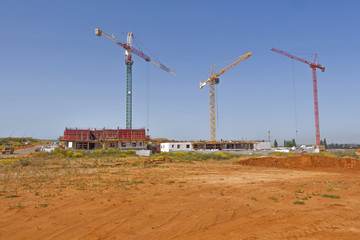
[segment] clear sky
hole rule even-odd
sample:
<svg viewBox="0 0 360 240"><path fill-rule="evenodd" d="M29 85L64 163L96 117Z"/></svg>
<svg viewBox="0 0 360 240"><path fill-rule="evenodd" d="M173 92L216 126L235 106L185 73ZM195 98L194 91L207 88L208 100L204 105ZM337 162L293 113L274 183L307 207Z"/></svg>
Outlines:
<svg viewBox="0 0 360 240"><path fill-rule="evenodd" d="M272 142L275 138L281 144L283 140L295 138L298 128L298 143L315 144L313 99L311 70L307 65L270 51L271 46L311 61L318 53L318 62L326 67L326 72L317 71L318 78L321 139L326 138L328 143L360 143L359 111L360 93L359 68L360 40L360 1L308 0L196 1L192 0L174 1L92 1L88 0L68 1L0 1L1 36L0 41L0 98L2 107L0 113L0 137L13 137L56 138L62 135L65 127L92 128L125 128L125 91L126 71L124 49L103 37L98 37L93 33L96 27L124 42L127 36L124 32L132 31L135 37L163 63L177 73L175 77L134 55L133 76L133 128L149 128L151 137L162 137L179 140L210 139L209 114L209 87L199 90L199 82L207 79L211 65L222 63L251 51L254 55L222 75L216 89L216 97L218 113L217 138L230 140L245 138L249 140L266 139L270 129ZM225 67L229 62L218 66Z"/></svg>

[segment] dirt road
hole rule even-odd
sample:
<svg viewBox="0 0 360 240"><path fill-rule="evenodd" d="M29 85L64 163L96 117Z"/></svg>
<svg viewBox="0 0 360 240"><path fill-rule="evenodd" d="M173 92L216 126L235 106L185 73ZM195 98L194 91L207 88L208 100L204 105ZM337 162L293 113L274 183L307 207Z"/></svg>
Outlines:
<svg viewBox="0 0 360 240"><path fill-rule="evenodd" d="M30 153L34 152L37 147L38 147L40 146L35 146L30 148L19 150L15 150L13 154L8 154L10 153L4 154L0 154L0 158L2 157L17 156L25 155Z"/></svg>
<svg viewBox="0 0 360 240"><path fill-rule="evenodd" d="M119 165L95 166L91 168L58 168L62 165L55 165L44 175L35 169L23 168L16 176L24 176L6 184L6 189L0 197L0 239L7 239L360 239L360 170L348 169L339 169L335 170L321 169L303 171L216 163L203 163L197 162L193 164L172 163L155 166Z"/></svg>

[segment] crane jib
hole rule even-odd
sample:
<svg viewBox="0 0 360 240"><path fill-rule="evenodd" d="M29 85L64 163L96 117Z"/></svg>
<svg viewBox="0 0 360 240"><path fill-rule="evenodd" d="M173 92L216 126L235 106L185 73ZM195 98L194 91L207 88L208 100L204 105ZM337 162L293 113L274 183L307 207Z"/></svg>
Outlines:
<svg viewBox="0 0 360 240"><path fill-rule="evenodd" d="M162 69L175 76L177 74L162 64L152 59L148 56L142 52L128 45L129 44L122 43L118 41L114 38L103 32L99 29L95 29L95 33L97 36L101 36L102 35L114 42L123 48L131 52L144 59L146 62L150 62L156 66Z"/></svg>

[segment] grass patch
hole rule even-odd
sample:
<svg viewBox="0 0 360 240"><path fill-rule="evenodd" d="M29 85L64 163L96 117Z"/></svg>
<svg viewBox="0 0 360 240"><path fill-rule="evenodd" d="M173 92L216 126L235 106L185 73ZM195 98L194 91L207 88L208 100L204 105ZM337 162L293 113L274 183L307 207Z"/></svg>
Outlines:
<svg viewBox="0 0 360 240"><path fill-rule="evenodd" d="M268 156L277 157L291 157L296 155L292 152L270 152L269 151Z"/></svg>
<svg viewBox="0 0 360 240"><path fill-rule="evenodd" d="M12 198L21 197L18 195L9 195L4 198Z"/></svg>
<svg viewBox="0 0 360 240"><path fill-rule="evenodd" d="M220 193L221 196L224 196L224 189L222 189Z"/></svg>
<svg viewBox="0 0 360 240"><path fill-rule="evenodd" d="M331 198L335 199L339 199L341 197L337 195L320 194L318 194L322 197Z"/></svg>
<svg viewBox="0 0 360 240"><path fill-rule="evenodd" d="M145 182L142 180L134 180L133 179L132 184L142 184Z"/></svg>
<svg viewBox="0 0 360 240"><path fill-rule="evenodd" d="M193 161L198 161L203 162L201 161L216 160L238 160L242 157L247 156L249 155L239 154L235 154L223 152L211 153L188 152L187 153L181 152L180 152L175 152L171 153L163 153L155 154L150 158L153 159L162 159L163 157L167 157L176 162L189 163Z"/></svg>
<svg viewBox="0 0 360 240"><path fill-rule="evenodd" d="M295 205L304 205L306 204L302 201L297 200L292 203Z"/></svg>
<svg viewBox="0 0 360 240"><path fill-rule="evenodd" d="M78 184L76 188L76 190L82 191L87 189L85 184Z"/></svg>
<svg viewBox="0 0 360 240"><path fill-rule="evenodd" d="M18 204L10 206L9 205L9 209L23 209L26 207L24 206L20 203L18 203Z"/></svg>
<svg viewBox="0 0 360 240"><path fill-rule="evenodd" d="M278 199L274 196L270 196L267 198L276 202L278 202Z"/></svg>
<svg viewBox="0 0 360 240"><path fill-rule="evenodd" d="M20 159L20 161L19 161L21 166L24 166L25 167L30 165L32 163L27 159Z"/></svg>
<svg viewBox="0 0 360 240"><path fill-rule="evenodd" d="M44 208L48 206L48 204L44 203L38 204L40 206L38 207L43 207Z"/></svg>

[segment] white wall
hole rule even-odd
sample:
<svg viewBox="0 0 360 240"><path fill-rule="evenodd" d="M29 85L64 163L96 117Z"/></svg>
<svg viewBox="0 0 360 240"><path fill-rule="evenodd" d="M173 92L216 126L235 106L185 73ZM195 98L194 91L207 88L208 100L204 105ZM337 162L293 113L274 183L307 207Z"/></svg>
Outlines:
<svg viewBox="0 0 360 240"><path fill-rule="evenodd" d="M254 149L257 150L267 150L271 149L271 143L269 142L258 142L254 144Z"/></svg>
<svg viewBox="0 0 360 240"><path fill-rule="evenodd" d="M169 145L170 147L169 143L160 143L160 151L163 152L169 152Z"/></svg>

